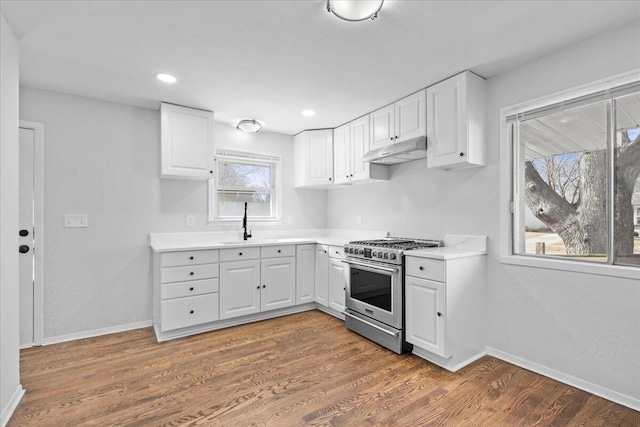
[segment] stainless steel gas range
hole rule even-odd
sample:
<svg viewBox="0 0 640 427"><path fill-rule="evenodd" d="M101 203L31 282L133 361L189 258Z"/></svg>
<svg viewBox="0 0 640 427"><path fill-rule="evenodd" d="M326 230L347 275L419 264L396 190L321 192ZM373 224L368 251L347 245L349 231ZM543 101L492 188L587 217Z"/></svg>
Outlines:
<svg viewBox="0 0 640 427"><path fill-rule="evenodd" d="M380 240L352 241L344 246L345 259L343 260L349 267L349 280L346 289L346 309L344 313L346 327L351 330L399 354L411 350L411 345L405 342L404 323L404 252L409 250L442 246L442 241L388 237Z"/></svg>

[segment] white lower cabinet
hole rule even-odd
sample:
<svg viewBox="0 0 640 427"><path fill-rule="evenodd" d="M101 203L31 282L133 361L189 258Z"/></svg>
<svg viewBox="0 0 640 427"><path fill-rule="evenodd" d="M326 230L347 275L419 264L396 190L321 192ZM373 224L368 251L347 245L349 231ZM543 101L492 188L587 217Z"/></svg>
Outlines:
<svg viewBox="0 0 640 427"><path fill-rule="evenodd" d="M345 264L338 258L329 258L329 307L341 313L345 310L346 275Z"/></svg>
<svg viewBox="0 0 640 427"><path fill-rule="evenodd" d="M471 256L448 259L435 259L405 255L405 295L406 341L414 345L413 353L444 368L454 372L474 361L485 354L484 307L484 296L485 256Z"/></svg>
<svg viewBox="0 0 640 427"><path fill-rule="evenodd" d="M288 258L274 258L261 261L261 279L262 283L261 294L261 311L272 310L292 306L296 304L296 260L293 256Z"/></svg>
<svg viewBox="0 0 640 427"><path fill-rule="evenodd" d="M311 303L315 301L315 268L316 244L306 244L304 245L297 245L296 250L296 304L300 304Z"/></svg>
<svg viewBox="0 0 640 427"><path fill-rule="evenodd" d="M191 297L180 298L162 301L162 327L163 331L178 329L190 326L219 320L219 314L218 310L219 296L218 292Z"/></svg>
<svg viewBox="0 0 640 427"><path fill-rule="evenodd" d="M260 312L261 306L260 260L249 260L224 263L220 264L220 319L227 319Z"/></svg>
<svg viewBox="0 0 640 427"><path fill-rule="evenodd" d="M329 261L328 246L324 245L316 245L315 270L315 302L324 306L329 307Z"/></svg>

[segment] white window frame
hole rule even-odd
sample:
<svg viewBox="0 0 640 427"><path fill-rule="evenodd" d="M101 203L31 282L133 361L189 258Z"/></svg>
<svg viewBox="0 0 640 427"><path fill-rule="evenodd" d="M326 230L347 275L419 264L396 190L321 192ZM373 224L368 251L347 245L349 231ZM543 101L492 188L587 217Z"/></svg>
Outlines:
<svg viewBox="0 0 640 427"><path fill-rule="evenodd" d="M512 141L512 126L507 121L508 116L585 96L596 92L610 89L627 84L640 81L640 69L629 72L588 84L523 103L502 108L500 112L500 217L500 262L504 264L550 269L623 278L638 279L639 269L633 266L590 263L558 258L549 258L514 254L513 247L514 224L512 211L517 209L514 200L518 195L514 195L515 179L514 151Z"/></svg>
<svg viewBox="0 0 640 427"><path fill-rule="evenodd" d="M210 225L230 223L236 224L242 217L218 217L217 214L218 193L216 187L218 167L218 162L227 160L240 163L260 165L273 165L273 176L274 186L271 192L272 204L272 217L252 216L249 211L248 218L253 223L282 224L282 172L281 157L265 154L244 152L224 149L217 149L215 153L215 178L208 180L208 221Z"/></svg>

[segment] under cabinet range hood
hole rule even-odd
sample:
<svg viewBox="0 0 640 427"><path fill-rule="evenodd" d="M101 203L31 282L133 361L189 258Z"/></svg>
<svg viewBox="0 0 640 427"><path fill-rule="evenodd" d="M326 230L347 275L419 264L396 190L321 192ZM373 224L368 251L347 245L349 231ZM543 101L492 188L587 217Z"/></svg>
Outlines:
<svg viewBox="0 0 640 427"><path fill-rule="evenodd" d="M427 139L425 135L417 138L393 144L367 152L362 158L362 162L366 162L389 165L407 162L424 158L427 156Z"/></svg>

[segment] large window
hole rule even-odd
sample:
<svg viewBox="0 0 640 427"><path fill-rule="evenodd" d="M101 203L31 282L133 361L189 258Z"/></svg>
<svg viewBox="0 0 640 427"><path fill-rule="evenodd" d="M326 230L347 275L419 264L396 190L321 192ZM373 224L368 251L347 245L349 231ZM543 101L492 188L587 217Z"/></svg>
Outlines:
<svg viewBox="0 0 640 427"><path fill-rule="evenodd" d="M511 132L513 158L513 254L564 259L606 264L640 266L640 239L637 235L636 204L640 198L640 83L633 83L515 114L507 118Z"/></svg>
<svg viewBox="0 0 640 427"><path fill-rule="evenodd" d="M278 218L278 202L280 197L278 185L280 159L276 157L227 150L216 152L216 178L210 181L210 220L237 220L243 218L245 203L247 204L247 216L254 220L274 220Z"/></svg>

